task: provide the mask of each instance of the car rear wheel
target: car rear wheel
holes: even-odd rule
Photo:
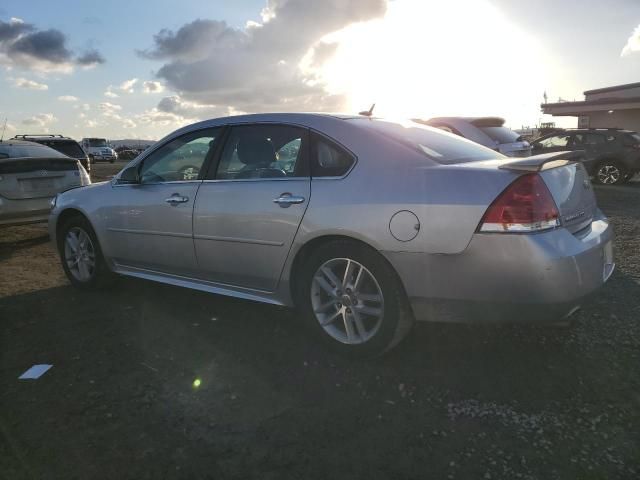
[[[321,246],[312,254],[303,267],[302,278],[297,295],[297,303],[308,325],[319,338],[331,347],[347,355],[359,357],[370,357],[380,355],[398,344],[411,329],[413,319],[403,288],[394,270],[380,254],[369,248],[350,241],[336,241]]]
[[[605,161],[600,163],[596,171],[595,180],[599,183],[605,185],[616,185],[624,183],[627,179],[627,173],[621,165],[614,161]]]
[[[85,218],[78,216],[67,220],[62,227],[58,239],[58,246],[63,268],[68,279],[76,287],[86,289],[93,289],[102,288],[112,282],[114,275],[106,265],[96,236],[91,226]]]

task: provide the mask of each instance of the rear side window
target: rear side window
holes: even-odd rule
[[[312,177],[340,177],[345,175],[351,168],[355,161],[355,157],[350,153],[336,143],[316,133],[312,133],[311,150],[311,173]]]
[[[70,157],[76,158],[85,157],[85,153],[77,142],[73,141],[43,141],[41,143],[62,153]]]
[[[445,132],[436,128],[424,126],[414,122],[395,122],[379,120],[370,120],[352,119],[363,123],[364,126],[373,130],[377,133],[419,152],[431,159],[442,164],[455,164],[494,159],[507,158],[498,152],[450,133]]]

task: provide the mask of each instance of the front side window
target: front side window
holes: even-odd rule
[[[231,132],[227,140],[216,172],[215,179],[228,180],[239,180],[296,177],[308,176],[305,151],[306,147],[307,130],[303,128],[285,125],[264,125],[244,125],[232,127]]]
[[[354,156],[334,142],[320,135],[314,133],[312,136],[311,161],[311,174],[313,178],[322,177],[339,177],[345,175],[349,170],[355,161]]]
[[[213,128],[190,133],[175,139],[162,146],[143,161],[140,172],[141,183],[160,183],[164,182],[197,180],[210,151],[214,148],[215,141],[221,130],[220,128]]]

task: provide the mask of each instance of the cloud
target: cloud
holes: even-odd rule
[[[102,112],[111,113],[122,110],[122,106],[115,104],[114,104],[107,102],[103,102],[98,105],[99,108]]]
[[[640,26],[639,24],[629,38],[620,55],[623,57],[630,55],[635,52],[640,52]]]
[[[386,11],[386,0],[313,1],[309,0],[269,0],[262,12],[262,24],[251,22],[243,29],[233,28],[222,21],[199,19],[184,25],[175,31],[164,29],[154,36],[153,47],[137,53],[144,58],[165,61],[156,74],[168,87],[178,92],[183,100],[205,105],[220,105],[246,111],[269,110],[337,110],[345,102],[342,96],[328,94],[312,71],[303,72],[299,67],[300,62],[310,50],[319,43],[324,36],[354,23],[381,17]],[[320,44],[319,49],[329,56],[330,48]]]
[[[133,88],[138,81],[137,77],[132,79],[128,80],[127,80],[120,84],[119,89],[124,92],[128,93],[132,93],[134,92],[134,88]]]
[[[76,57],[73,51],[67,47],[67,36],[59,30],[55,29],[40,30],[34,25],[17,18],[13,18],[8,22],[0,21],[0,63],[9,68],[16,67],[31,70],[47,72],[71,72],[75,65],[88,66],[93,66],[105,61],[98,51],[92,50]]]
[[[59,96],[58,99],[59,101],[68,102],[75,102],[79,100],[78,97],[77,97],[70,95],[62,95],[64,96]]]
[[[104,96],[108,97],[109,98],[117,98],[120,96],[116,93],[112,91],[114,87],[110,85],[111,86],[108,86],[106,91],[104,92]]]
[[[94,67],[100,64],[105,64],[106,60],[102,54],[94,49],[92,49],[85,52],[76,59],[76,63],[86,68]]]
[[[18,88],[36,90],[42,90],[40,91],[48,90],[48,85],[31,80],[23,78],[15,78],[14,81],[14,86]]]
[[[164,91],[164,87],[160,82],[154,81],[146,81],[144,82],[143,83],[143,92],[147,94],[154,93],[159,93],[163,91]]]
[[[22,124],[26,125],[33,126],[45,127],[54,122],[58,119],[51,113],[41,113],[32,116],[23,120],[22,119]]]

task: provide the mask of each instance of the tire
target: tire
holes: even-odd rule
[[[628,180],[626,169],[617,162],[613,160],[605,160],[597,166],[594,176],[596,182],[603,185],[619,185],[624,183]]]
[[[87,290],[100,290],[112,284],[116,276],[109,269],[102,254],[98,240],[93,229],[85,217],[75,216],[65,221],[61,228],[57,241],[59,254],[61,259],[63,269],[70,282],[74,287]],[[73,258],[74,252],[71,244],[67,242],[69,235],[75,236],[77,242],[86,244],[81,251],[86,253],[84,261],[75,261],[75,266]],[[91,266],[90,258],[94,258]],[[86,268],[81,268],[82,264]]]
[[[332,241],[317,248],[301,267],[295,295],[296,305],[306,324],[317,337],[332,349],[348,356],[362,358],[379,356],[397,345],[409,332],[413,324],[413,316],[399,278],[387,261],[375,250],[352,241]],[[349,280],[345,283],[346,269],[350,268]],[[324,273],[328,270],[333,274],[333,278]]]

